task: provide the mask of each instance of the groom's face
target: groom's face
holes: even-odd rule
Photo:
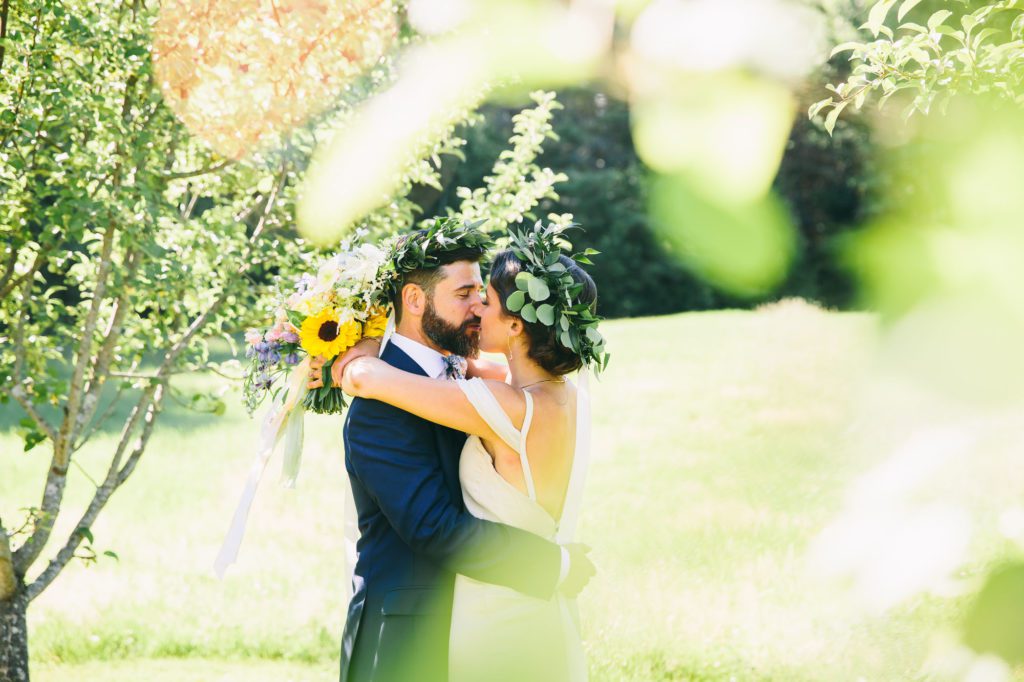
[[[480,319],[477,314],[481,300],[482,280],[479,263],[467,261],[458,261],[441,267],[442,278],[436,284],[432,294],[428,297],[422,320],[423,332],[431,341],[444,350],[467,357],[475,357],[478,353],[480,334]]]

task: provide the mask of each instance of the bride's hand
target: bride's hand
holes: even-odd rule
[[[307,389],[313,389],[323,387],[322,374],[322,368],[327,358],[321,355],[313,357],[310,361],[309,378],[307,385]]]
[[[344,369],[351,361],[357,358],[367,356],[377,357],[380,347],[380,338],[374,337],[362,339],[335,360],[331,367],[331,388],[342,388]],[[317,356],[311,359],[310,368],[310,379],[307,384],[308,389],[320,388],[324,385],[322,379],[322,368],[327,359],[322,356]]]

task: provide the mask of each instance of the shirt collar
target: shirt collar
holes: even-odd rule
[[[445,378],[446,363],[444,356],[439,352],[429,347],[396,332],[392,335],[390,342],[395,344],[408,355],[432,378]]]

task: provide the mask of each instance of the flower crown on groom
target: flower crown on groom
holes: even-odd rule
[[[393,304],[399,296],[406,275],[413,271],[439,267],[441,256],[445,253],[466,249],[476,249],[487,251],[494,247],[494,240],[479,228],[486,220],[471,222],[452,217],[434,219],[427,227],[419,231],[391,238],[384,247],[388,257],[378,272],[377,285],[386,298]]]

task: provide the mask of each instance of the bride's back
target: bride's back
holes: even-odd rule
[[[573,462],[576,434],[576,388],[571,382],[548,382],[526,389],[533,402],[533,412],[526,440],[526,452],[538,503],[557,521],[561,517]],[[526,496],[528,491],[525,474],[518,452],[499,439],[485,441],[485,446],[493,460],[498,474]],[[522,413],[508,415],[517,429],[522,430],[526,415],[525,400]]]

